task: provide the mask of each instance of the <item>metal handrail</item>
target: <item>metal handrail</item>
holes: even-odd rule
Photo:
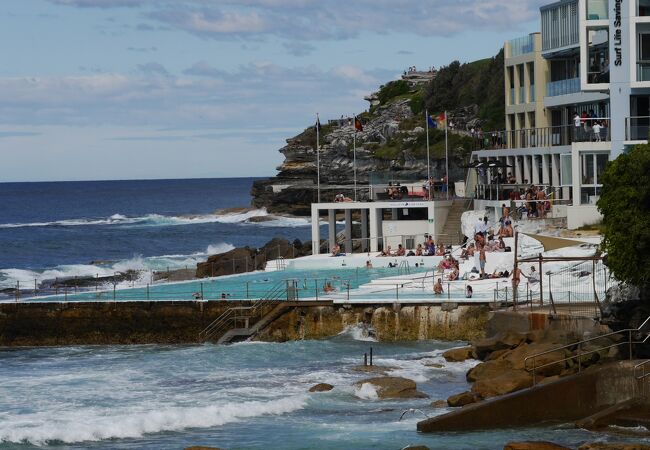
[[[533,378],[533,384],[536,384],[536,370],[539,369],[577,358],[578,364],[579,373],[582,369],[580,357],[625,344],[629,344],[629,357],[632,358],[632,353],[631,348],[633,344],[644,344],[650,337],[649,333],[643,341],[632,341],[632,333],[642,331],[650,321],[650,315],[637,329],[627,329],[615,331],[601,335],[586,339],[532,355],[524,358],[524,367],[527,372],[532,372]],[[583,344],[611,336],[620,334],[622,333],[628,333],[628,340],[607,346],[600,347],[597,349],[586,352],[581,352],[580,348]],[[536,358],[545,355],[559,351],[569,349],[577,346],[577,354],[555,361],[538,366],[535,364]],[[531,358],[533,361],[533,368],[528,368],[528,362]]]

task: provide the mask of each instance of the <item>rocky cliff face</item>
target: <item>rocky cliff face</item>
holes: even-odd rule
[[[421,87],[411,87],[407,94],[399,95],[371,108],[370,111],[359,116],[363,124],[363,131],[355,131],[352,121],[323,125],[320,135],[320,167],[321,201],[330,200],[339,192],[353,197],[354,149],[353,143],[356,137],[356,162],[358,187],[368,186],[370,179],[425,181],[427,173],[425,120],[423,112],[414,113],[414,102],[418,101]],[[316,133],[314,127],[310,127],[300,134],[287,140],[287,145],[280,150],[286,159],[278,168],[278,176],[255,182],[252,191],[254,207],[266,207],[270,212],[309,215],[311,203],[317,200],[317,170]],[[471,139],[459,133],[449,133],[450,182],[464,179],[465,173],[460,167],[471,149]],[[439,179],[445,174],[444,144],[444,132],[437,130],[430,130],[431,173],[433,177]],[[458,122],[465,124],[474,119],[471,107],[458,110]],[[368,192],[359,190],[359,195],[362,199]]]

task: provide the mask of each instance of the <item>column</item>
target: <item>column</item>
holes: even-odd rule
[[[434,237],[434,241],[436,242],[438,241],[438,237],[436,232],[435,213],[435,204],[429,204],[428,207],[428,220],[427,231],[429,235],[433,235]]]
[[[552,155],[543,154],[545,155],[541,155],[542,161],[542,184],[547,185],[551,184],[550,180],[549,167],[549,157]]]
[[[391,220],[395,220],[394,221],[398,220],[398,208],[392,208],[391,211]]]
[[[368,234],[368,209],[360,209],[361,217],[361,225],[362,251],[365,252],[369,251]]]
[[[336,209],[328,209],[328,233],[329,247],[330,253],[336,244]]]
[[[370,243],[370,252],[378,252],[378,219],[377,208],[373,206],[370,206],[369,211],[369,221]]]
[[[539,170],[538,159],[539,155],[531,155],[532,161],[532,168],[531,166],[532,174],[532,183],[536,185],[540,184],[539,174]]]
[[[523,155],[523,181],[525,184],[527,179],[529,184],[530,182],[531,184],[531,174],[530,167],[529,158],[527,155]]]
[[[352,209],[345,209],[345,253],[353,253],[352,246]]]
[[[311,206],[311,212],[312,250],[312,254],[316,255],[320,253],[320,235],[319,218],[318,214],[319,212],[318,208],[318,204],[314,203]]]
[[[520,156],[514,156],[514,164],[515,176],[517,184],[521,184],[523,183],[523,179],[521,169],[520,160],[519,162]]]

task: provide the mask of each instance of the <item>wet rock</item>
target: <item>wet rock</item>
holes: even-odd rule
[[[551,343],[535,343],[527,344],[523,343],[517,347],[501,355],[500,359],[508,361],[513,369],[525,369],[532,370],[533,366],[538,367],[536,374],[544,376],[551,376],[558,375],[566,368],[566,361],[563,360],[570,354],[564,350],[556,350],[559,345]],[[526,363],[526,358],[535,355],[545,352],[551,352],[535,357],[534,363],[531,358]]]
[[[474,403],[479,400],[473,392],[467,391],[461,393],[450,396],[447,400],[448,406],[453,407],[460,407],[464,406],[468,404]]]
[[[504,372],[512,369],[510,361],[499,359],[500,360],[489,361],[479,364],[468,371],[466,375],[467,382],[474,382],[481,379],[498,377]]]
[[[448,402],[445,400],[439,399],[441,400],[436,400],[432,402],[431,402],[430,406],[434,408],[445,408],[448,406]]]
[[[324,392],[331,391],[334,387],[333,385],[326,383],[318,383],[310,388],[308,392]]]
[[[592,443],[586,443],[580,446],[577,450],[650,450],[650,445],[646,444],[638,443],[622,443],[600,442],[596,442]]]
[[[522,441],[520,442],[509,442],[504,446],[504,450],[570,450],[570,448],[546,441]]]
[[[412,380],[400,377],[379,377],[362,380],[354,384],[359,388],[364,384],[368,383],[375,387],[379,399],[398,399],[421,398],[427,398],[429,396],[419,391],[418,392],[416,383]]]
[[[371,365],[373,366],[367,365],[360,365],[352,368],[353,371],[358,372],[367,373],[371,373],[383,375],[387,374],[389,371],[397,369],[394,367],[387,366]]]
[[[468,347],[454,348],[450,349],[444,352],[442,356],[444,357],[446,361],[451,362],[461,362],[474,357],[474,351],[472,346],[466,346]]]
[[[507,370],[494,377],[489,377],[480,379],[475,382],[472,387],[472,392],[485,399],[513,392],[533,386],[533,379],[531,374],[523,370]]]
[[[489,338],[482,339],[474,342],[473,345],[478,359],[484,360],[488,355],[495,351],[514,348],[527,340],[527,337],[525,333],[508,332],[506,333],[501,333]]]

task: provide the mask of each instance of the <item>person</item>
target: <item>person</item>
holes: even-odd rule
[[[384,257],[391,256],[392,256],[391,246],[387,246],[387,249],[381,251],[380,255],[378,255]]]
[[[344,195],[341,193],[340,193],[335,196],[334,202],[343,202],[344,198]]]
[[[576,142],[580,141],[581,135],[580,137],[580,133],[582,128],[582,122],[579,114],[576,112],[573,119],[574,123],[574,141]]]
[[[507,176],[507,180],[508,184],[514,184],[516,183],[516,179],[513,175],[512,172],[508,172]]]
[[[367,260],[365,265],[366,269],[372,269],[373,267],[372,262],[369,260]]]
[[[426,244],[426,249],[428,256],[432,256],[436,254],[436,247],[432,236],[429,236],[427,241]]]
[[[444,256],[445,254],[445,248],[444,244],[440,244],[437,246],[437,250],[435,253],[436,256]]]
[[[401,245],[403,244],[398,244],[398,249],[395,255],[396,256],[405,256],[406,254],[405,248]]]
[[[497,251],[502,252],[504,252],[506,247],[503,237],[499,236],[497,244]]]
[[[194,292],[192,295],[195,300],[202,300],[203,298],[203,296],[201,292]]]
[[[341,249],[339,245],[337,243],[333,248],[331,256],[335,257],[343,255],[341,253]]]
[[[475,234],[483,234],[484,230],[483,231],[484,224],[483,220],[479,216],[478,222],[476,223],[474,228]]]
[[[471,243],[466,248],[462,250],[460,258],[463,259],[468,259],[468,258],[473,256],[474,254],[475,247],[473,243]]]
[[[481,278],[485,278],[486,253],[485,244],[484,244],[480,246],[479,254],[480,274]]]
[[[539,273],[536,270],[534,266],[531,266],[531,273],[527,276],[529,284],[533,284],[541,282],[540,281]]]
[[[471,285],[467,285],[466,288],[466,298],[472,298],[473,294],[473,287],[472,289]]]
[[[502,221],[505,221],[510,215],[510,207],[503,203],[502,206]]]
[[[327,281],[323,289],[324,292],[327,293],[333,292],[335,290],[331,283],[331,282]]]
[[[538,218],[544,218],[545,216],[545,212],[546,196],[545,192],[541,189],[539,189],[536,196],[537,200],[537,214]]]
[[[600,121],[596,121],[592,128],[594,135],[594,137],[596,142],[600,142],[601,140],[601,136],[600,134],[602,126],[601,127]]]
[[[435,284],[434,283],[433,290],[435,295],[440,295],[444,293],[443,287],[442,285],[441,278],[438,278],[438,279]]]
[[[418,244],[415,252],[415,256],[423,256],[423,248],[422,244]]]

